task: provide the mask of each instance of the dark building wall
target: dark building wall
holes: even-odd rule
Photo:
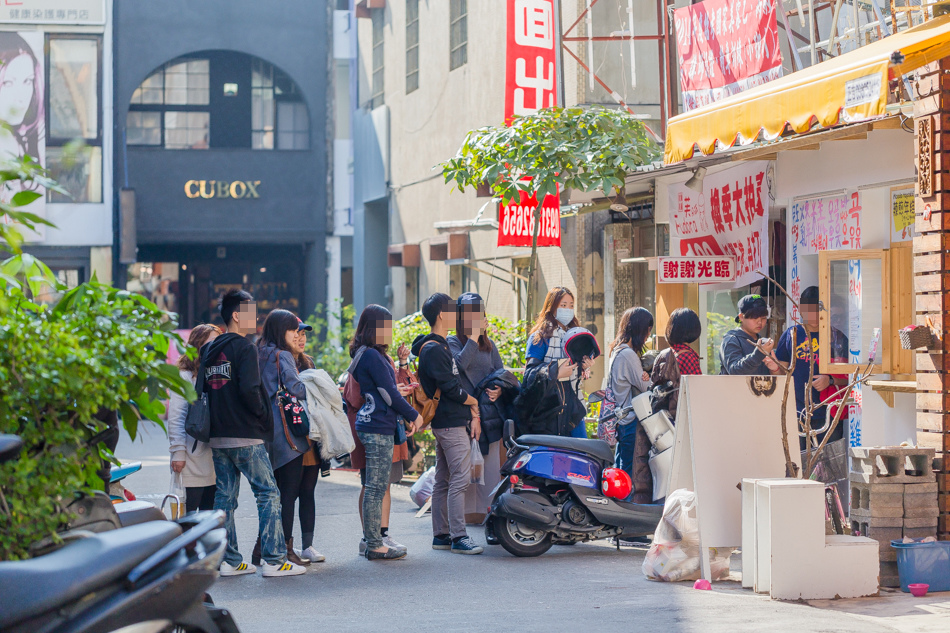
[[[326,301],[325,238],[327,226],[328,143],[326,138],[329,37],[327,0],[277,0],[265,3],[246,0],[220,0],[143,2],[127,1],[115,2],[115,60],[116,184],[136,189],[137,235],[140,245],[180,243],[247,244],[260,243],[300,245],[306,254],[304,310],[309,311],[316,302]],[[287,74],[297,85],[308,108],[310,123],[310,150],[293,151],[236,149],[177,150],[137,147],[123,148],[122,140],[131,94],[149,74],[174,58],[204,51],[235,51],[263,59]],[[260,181],[257,199],[188,199],[183,188],[188,180]],[[251,87],[246,83],[241,88],[247,95]]]

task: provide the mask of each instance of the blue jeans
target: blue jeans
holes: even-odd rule
[[[639,424],[638,420],[634,419],[632,423],[617,426],[617,441],[615,457],[615,467],[619,468],[625,471],[633,478],[635,449],[637,429]]]
[[[389,486],[393,463],[394,434],[365,433],[357,431],[358,436],[365,449],[366,460],[364,494],[362,507],[363,533],[369,550],[379,549],[383,546],[381,527],[383,499]]]
[[[234,448],[212,448],[216,478],[216,491],[214,508],[226,511],[225,526],[228,538],[227,550],[224,559],[231,566],[238,566],[243,560],[238,548],[234,517],[240,490],[240,477],[242,473],[248,480],[257,501],[262,559],[273,565],[282,564],[286,556],[286,546],[281,521],[280,495],[277,487],[269,457],[263,444],[253,446]]]
[[[586,427],[586,420],[582,419],[572,431],[570,437],[577,438],[588,438]]]

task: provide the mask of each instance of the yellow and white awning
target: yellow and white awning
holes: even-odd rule
[[[808,132],[816,124],[822,127],[871,119],[885,115],[889,81],[950,54],[950,14],[872,43],[856,50],[706,106],[671,118],[667,126],[664,164],[678,163],[692,157],[696,146],[707,156],[718,148],[752,143],[762,137],[771,141],[783,133],[787,126],[796,133]]]

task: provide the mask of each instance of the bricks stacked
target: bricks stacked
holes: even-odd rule
[[[923,325],[930,319],[936,336],[934,349],[916,353],[917,410],[917,445],[936,450],[938,501],[938,538],[950,540],[950,412],[950,355],[946,344],[950,333],[950,211],[950,58],[944,58],[920,69],[914,90],[917,96],[914,102],[915,156],[918,179],[915,203],[914,282],[916,322]]]
[[[938,522],[937,485],[932,465],[935,453],[933,449],[904,448],[851,448],[852,465],[849,477],[851,502],[850,521],[852,532],[877,540],[880,544],[880,585],[886,587],[898,587],[899,583],[895,550],[890,546],[891,540],[899,540],[904,537],[919,538],[936,535]]]

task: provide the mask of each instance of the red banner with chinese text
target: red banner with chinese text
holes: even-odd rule
[[[684,111],[695,109],[755,86],[763,84],[782,76],[782,57],[778,33],[776,14],[777,0],[706,0],[674,11],[674,22]]]
[[[556,47],[558,39],[555,32],[554,0],[507,0],[507,33],[505,103],[504,120],[508,125],[513,116],[532,114],[538,110],[556,105],[557,99]],[[499,219],[498,246],[532,246],[532,226],[531,215],[537,204],[537,199],[523,193],[520,203],[499,206]],[[559,198],[555,195],[549,195],[544,198],[538,246],[560,246]]]
[[[682,257],[728,256],[735,258],[736,270],[735,287],[745,286],[762,279],[761,272],[767,271],[769,254],[768,245],[769,195],[767,173],[768,161],[756,161],[708,175],[704,179],[702,192],[693,191],[682,184],[671,185],[669,189],[670,219],[670,255]]]

